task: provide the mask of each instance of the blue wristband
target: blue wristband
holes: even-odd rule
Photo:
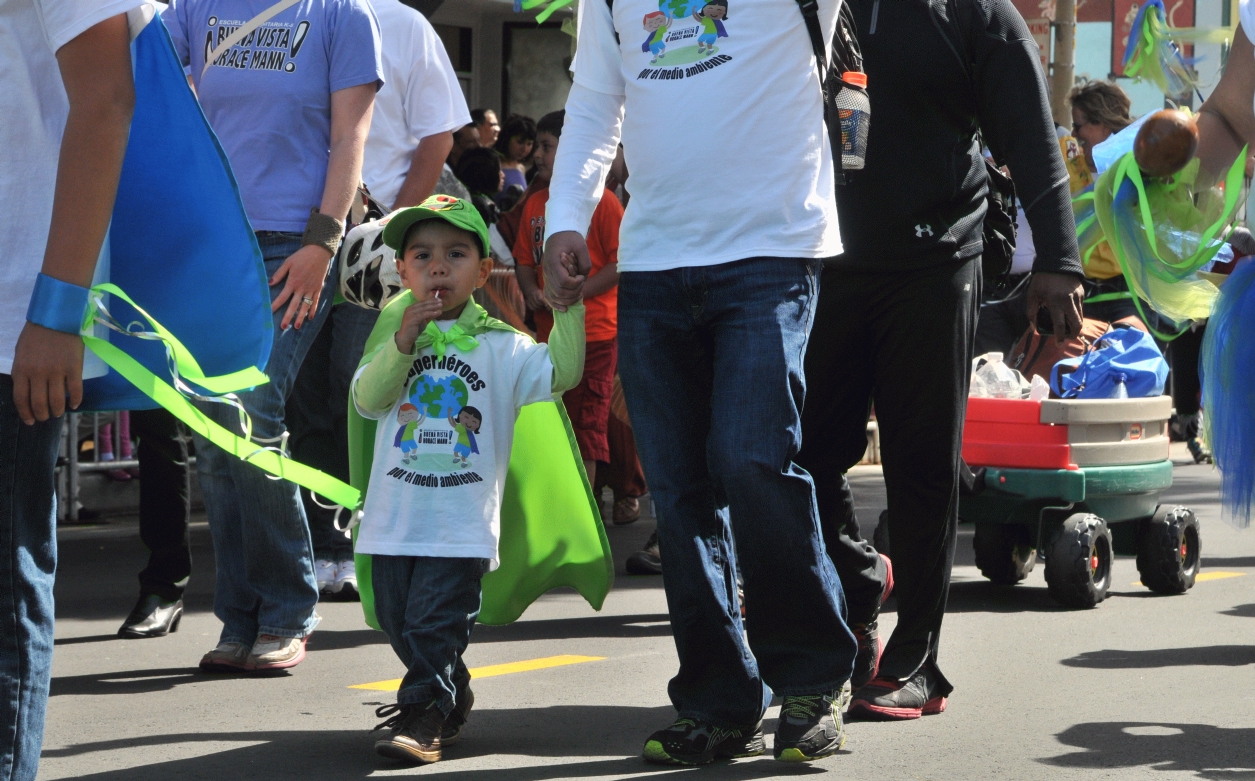
[[[49,329],[77,335],[81,332],[84,315],[88,305],[89,289],[60,280],[41,273],[37,277],[26,316],[27,321]]]

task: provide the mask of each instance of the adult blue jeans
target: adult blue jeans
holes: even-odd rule
[[[61,417],[27,426],[16,416],[11,375],[0,374],[0,781],[34,781],[39,762],[50,679],[54,634],[54,605],[53,590],[57,551],[56,540],[54,469],[62,427]]]
[[[334,306],[307,354],[286,403],[286,419],[291,433],[289,444],[293,458],[345,482],[349,481],[348,438],[347,429],[349,388],[363,354],[364,348],[380,313],[347,302]],[[335,510],[329,510],[315,502],[306,488],[301,491],[310,528],[316,558],[336,562],[353,559],[352,541],[342,532],[335,529]]]
[[[319,622],[314,609],[318,600],[311,539],[306,516],[295,483],[277,479],[196,436],[198,472],[216,557],[215,614],[224,624],[219,641],[252,645],[260,633],[282,637],[305,637]],[[254,440],[279,438],[285,431],[284,404],[301,364],[330,309],[334,293],[335,267],[332,263],[315,314],[298,329],[281,330],[280,325],[286,306],[274,314],[274,343],[265,371],[271,382],[238,396],[251,420]],[[286,258],[301,247],[300,234],[258,232],[268,277],[273,276]],[[200,409],[229,430],[242,434],[236,408],[224,403],[199,402]],[[270,287],[272,299],[279,295],[282,284]]]
[[[471,678],[462,658],[481,607],[481,580],[489,565],[486,559],[372,555],[372,578],[376,617],[395,651],[407,669],[398,691],[397,702],[402,705],[426,705],[434,700],[446,716],[453,710],[459,697],[465,696]]]
[[[800,416],[805,390],[803,363],[819,286],[820,260],[754,258],[730,263],[657,272],[624,272],[619,285],[620,374],[644,471],[655,504],[666,594],[680,666],[668,689],[679,715],[731,728],[757,725],[773,694],[800,695],[832,691],[849,680],[857,645],[845,622],[845,599],[820,531],[812,480],[792,462],[801,444]],[[736,594],[738,562],[745,588],[747,644]]]

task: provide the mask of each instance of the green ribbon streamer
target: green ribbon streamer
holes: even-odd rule
[[[1226,175],[1223,211],[1219,218],[1203,230],[1199,244],[1203,249],[1177,263],[1167,260],[1160,254],[1154,229],[1155,225],[1145,183],[1132,152],[1127,153],[1118,161],[1111,189],[1112,197],[1118,192],[1125,178],[1132,182],[1138,193],[1138,203],[1148,243],[1156,259],[1166,267],[1187,272],[1196,270],[1212,259],[1220,247],[1210,245],[1231,218],[1240,195],[1244,174],[1244,166],[1249,147],[1244,147]],[[1123,252],[1118,250],[1117,256],[1124,267]],[[1162,186],[1166,192],[1175,188],[1175,184]],[[1161,274],[1156,274],[1167,281],[1176,281]],[[1155,273],[1153,265],[1149,270]]]
[[[85,311],[82,330],[89,331],[94,322],[101,319],[100,298],[105,294],[113,295],[129,304],[147,320],[152,330],[170,349],[179,376],[192,381],[216,394],[224,394],[268,383],[269,379],[263,372],[252,366],[230,374],[208,377],[188,350],[177,338],[148,313],[140,307],[121,289],[109,282],[92,287],[91,306]]]
[[[1133,298],[1133,293],[1123,291],[1119,292],[1115,292],[1100,294],[1084,299],[1083,304],[1099,303]]]
[[[1158,13],[1157,9],[1150,9],[1143,17],[1142,29],[1138,33],[1136,43],[1131,40],[1133,37],[1131,33],[1129,45],[1135,48],[1124,68],[1124,75],[1136,79],[1140,76],[1145,76],[1142,72],[1142,67],[1145,62],[1153,60],[1156,45]]]
[[[537,24],[542,24],[555,12],[567,6],[572,4],[575,0],[522,0],[521,5],[522,10],[530,10],[548,3],[544,9],[537,15],[536,20]]]
[[[270,382],[265,374],[254,367],[219,376],[207,377],[186,347],[172,334],[114,285],[106,283],[93,287],[89,307],[84,317],[82,337],[86,346],[113,369],[194,431],[225,451],[275,476],[295,483],[350,510],[358,508],[361,498],[360,491],[341,481],[235,434],[210,419],[188,401],[184,395],[112,343],[87,333],[97,321],[105,322],[100,303],[103,294],[114,295],[127,302],[148,321],[152,330],[169,349],[180,376],[219,394],[242,390]]]
[[[1240,194],[1244,172],[1244,163],[1248,151],[1245,147],[1226,174],[1223,203],[1218,218],[1203,228],[1196,251],[1173,262],[1161,254],[1157,239],[1149,189],[1162,196],[1174,192],[1187,178],[1192,182],[1198,170],[1196,161],[1170,182],[1154,181],[1150,187],[1144,182],[1132,152],[1127,153],[1101,177],[1095,189],[1095,210],[1104,234],[1114,250],[1118,262],[1131,290],[1141,290],[1130,265],[1111,211],[1112,202],[1125,179],[1129,180],[1137,191],[1137,208],[1149,249],[1156,262],[1140,261],[1146,272],[1164,282],[1171,284],[1183,279],[1211,260],[1219,249],[1219,245],[1211,246],[1233,217]],[[1155,337],[1163,341],[1173,341],[1190,328],[1187,321],[1177,333],[1164,333],[1152,328],[1141,303],[1140,295],[1133,294],[1132,299],[1141,318]]]
[[[449,344],[464,352],[468,352],[478,346],[478,341],[464,330],[460,324],[456,323],[446,332],[441,330],[434,321],[428,323],[424,331],[416,341],[416,349],[421,350],[430,345],[438,358],[443,358]]]

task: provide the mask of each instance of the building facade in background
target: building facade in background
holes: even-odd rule
[[[570,69],[573,38],[561,30],[561,25],[571,14],[559,12],[543,25],[537,26],[534,12],[514,13],[512,0],[402,0],[426,14],[445,44],[470,106],[488,108],[498,112],[501,120],[513,112],[536,118],[563,107],[571,84]]]

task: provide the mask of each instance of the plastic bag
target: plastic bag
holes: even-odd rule
[[[1052,370],[1051,388],[1060,398],[1083,399],[1103,399],[1111,397],[1118,379],[1122,375],[1130,398],[1158,396],[1163,392],[1169,368],[1152,336],[1135,328],[1117,327],[1096,342],[1094,349],[1082,356],[1059,361]]]
[[[1223,186],[1208,186],[1198,182],[1199,164],[1197,158],[1169,180],[1143,179],[1131,151],[1098,179],[1092,200],[1096,218],[1117,257],[1138,308],[1141,300],[1147,300],[1158,313],[1176,322],[1206,319],[1219,292],[1214,284],[1198,275],[1198,270],[1211,262],[1224,246],[1224,240],[1240,203],[1245,152],[1239,156],[1226,175]],[[1079,215],[1087,204],[1077,204]]]
[[[990,352],[978,357],[974,361],[975,368],[974,375],[984,393],[968,394],[992,398],[1017,399],[1022,397],[1018,373],[1014,371],[1003,362],[1003,354],[999,352]]]

